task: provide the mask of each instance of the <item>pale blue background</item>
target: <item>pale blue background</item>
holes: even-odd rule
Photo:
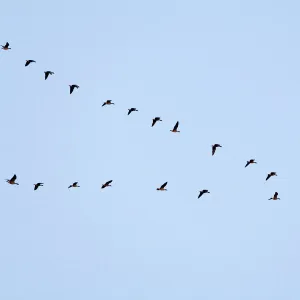
[[[299,219],[299,119],[300,75],[299,1],[157,1],[19,1],[1,2],[1,43],[10,42],[12,51],[0,51],[1,106],[0,111],[1,143],[1,162],[0,257],[0,300],[92,300],[97,299],[144,300],[224,300],[300,300]],[[20,186],[9,186],[3,179],[11,177],[16,172]],[[212,193],[197,200],[198,190],[208,188]],[[101,190],[101,184],[110,179],[114,179],[112,188]],[[212,158],[210,146],[219,142],[222,146]],[[155,188],[169,181],[168,192],[157,192]],[[265,178],[269,171],[276,171],[279,175],[266,183]],[[81,88],[69,96],[69,84],[78,84]],[[266,201],[275,191],[279,192],[280,201]],[[255,158],[259,164],[243,168],[249,158]],[[169,133],[178,119],[180,134]],[[117,105],[100,107],[106,99],[112,99]],[[81,188],[68,190],[68,185],[78,180]],[[159,115],[163,121],[151,128],[152,119]],[[43,181],[45,186],[34,192],[33,183]],[[35,59],[37,63],[24,68],[25,59]],[[44,70],[54,71],[55,75],[44,80]],[[129,107],[136,107],[139,111],[126,116]]]

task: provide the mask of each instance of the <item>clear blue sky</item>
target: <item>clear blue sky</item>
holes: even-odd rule
[[[1,44],[9,42],[12,50],[0,52],[1,107],[0,111],[1,143],[1,198],[0,221],[0,298],[7,300],[96,300],[101,299],[120,300],[200,300],[300,300],[299,213],[300,205],[298,197],[300,80],[299,1],[120,1],[34,1],[4,1],[1,5]],[[16,172],[20,186],[10,186],[3,179],[11,177]],[[169,181],[167,192],[159,192],[155,189],[165,181]],[[101,184],[110,179],[114,179],[112,188],[101,190]],[[212,143],[219,143],[224,146],[211,156]],[[265,183],[266,174],[275,170],[279,175]],[[77,84],[81,87],[70,96],[68,84]],[[211,193],[197,200],[199,190],[208,188]],[[244,168],[246,161],[254,157],[259,164]],[[170,131],[178,119],[180,133],[173,135]],[[282,201],[267,201],[276,190]],[[32,185],[37,182],[44,182],[45,186],[34,192]],[[117,105],[100,107],[106,99],[112,99]],[[68,190],[68,185],[78,180],[81,188]],[[163,121],[151,128],[152,119],[159,115]],[[43,73],[47,69],[56,73],[45,81]],[[24,68],[25,59],[34,59],[37,63]],[[127,116],[129,107],[135,107],[140,111]]]

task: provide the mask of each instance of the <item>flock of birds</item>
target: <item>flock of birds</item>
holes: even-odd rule
[[[6,182],[12,185],[20,185],[16,181],[18,175],[14,174],[11,179],[6,179]],[[212,156],[214,156],[217,149],[223,147],[219,144],[213,144],[212,147]],[[174,133],[179,133],[178,126],[179,128],[179,121],[177,121],[173,128],[174,129],[169,130]],[[79,90],[79,86],[77,84],[69,85],[70,90],[70,94],[72,94],[75,88]],[[168,182],[163,183],[157,190],[160,191],[167,191],[166,187]],[[113,180],[109,180],[102,185],[101,189],[108,187],[110,187]],[[271,172],[267,174],[266,181],[272,177],[277,176],[277,172]],[[275,192],[273,196],[267,200],[281,200],[278,196],[278,192]],[[199,192],[198,198],[205,194],[211,193],[206,189],[204,189]],[[152,121],[152,128],[158,121],[162,121],[160,117],[155,117]],[[68,188],[76,188],[80,187],[77,181],[68,186]],[[54,75],[55,73],[51,71],[45,71],[45,81],[50,75]],[[251,159],[246,163],[245,168],[252,164],[256,164],[255,159]],[[106,100],[102,105],[102,107],[106,105],[115,105],[111,100]],[[36,190],[45,184],[40,182],[35,184],[34,185],[34,190]],[[36,60],[26,60],[25,67],[29,66],[32,63],[36,63]],[[133,112],[138,112],[137,108],[132,108],[128,109],[128,116]],[[3,50],[10,50],[8,41],[6,44],[1,46]]]

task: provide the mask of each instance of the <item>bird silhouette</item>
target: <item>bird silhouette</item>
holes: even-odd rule
[[[277,173],[275,172],[271,172],[267,175],[266,180],[266,181],[273,176],[277,176]]]
[[[162,121],[160,117],[155,117],[152,122],[152,127],[155,125],[157,121]]]
[[[245,166],[245,168],[251,164],[255,164],[258,162],[255,162],[255,159],[251,159],[248,161],[247,162]]]
[[[280,200],[280,198],[278,198],[278,192],[275,192],[273,197],[272,197],[267,200]]]
[[[110,180],[108,181],[102,185],[101,189],[103,189],[109,186],[112,186],[109,184],[111,184],[113,180]]]
[[[76,87],[78,90],[79,86],[75,84],[72,85],[69,85],[70,89],[70,93],[71,95]]]
[[[46,81],[49,75],[53,75],[55,73],[51,71],[46,71],[44,72],[45,74],[45,79]]]
[[[168,190],[164,188],[167,186],[168,182],[164,182],[166,183],[162,184],[160,188],[157,188],[158,191],[166,191]]]
[[[198,199],[204,194],[206,193],[210,193],[207,189],[203,189],[205,190],[202,190],[199,192]]]
[[[36,63],[36,61],[32,60],[26,60],[25,67],[26,67],[31,63]]]
[[[15,181],[17,178],[16,174],[15,173],[11,179],[6,179],[6,182],[12,185],[18,185],[20,184],[15,182]]]
[[[169,131],[174,132],[181,132],[177,130],[179,125],[179,121],[178,120],[172,130]]]
[[[223,147],[219,144],[216,144],[212,145],[212,156],[215,154],[216,150],[218,147]]]
[[[69,185],[68,189],[72,188],[76,188],[81,186],[78,186],[78,182],[74,182],[73,184]]]
[[[34,190],[37,190],[39,188],[37,187],[43,186],[43,183],[38,183],[34,184]]]
[[[106,100],[102,105],[102,107],[106,105],[114,105],[114,103],[112,103],[112,100]]]
[[[128,115],[129,115],[132,113],[130,112],[139,111],[135,108],[132,108],[128,109]]]
[[[9,44],[7,41],[5,45],[1,45],[1,46],[3,50],[8,50],[12,48],[9,48]]]

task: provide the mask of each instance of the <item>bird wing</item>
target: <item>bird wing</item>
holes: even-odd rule
[[[212,147],[212,155],[214,155],[216,150],[216,146],[214,144]]]
[[[113,180],[110,180],[106,182],[105,185],[110,185],[108,184],[112,183]]]
[[[277,197],[278,196],[278,192],[275,192],[274,197]]]
[[[245,166],[246,167],[251,163],[248,161],[247,162]]]
[[[132,111],[132,109],[128,109],[128,116]]]
[[[16,174],[15,173],[11,179],[11,181],[15,181],[17,178]]]
[[[79,182],[74,182],[73,185],[77,185],[78,183]]]
[[[266,180],[267,181],[271,176],[272,175],[268,174]]]
[[[156,117],[154,120],[153,118],[152,127],[153,127],[157,121]]]
[[[168,182],[166,182],[162,185],[161,186],[160,188],[162,189],[165,188]]]
[[[198,199],[202,196],[204,192],[202,191],[200,191],[198,198]]]
[[[38,184],[35,184],[34,189],[35,190],[37,190],[38,186]]]
[[[71,95],[74,89],[74,86],[70,86],[70,93]]]
[[[30,62],[28,61],[26,61],[25,66],[28,66]]]
[[[49,75],[49,72],[45,72],[45,81],[48,77]]]
[[[102,106],[102,107],[106,105],[107,103],[108,102],[104,102]]]
[[[178,120],[173,129],[173,130],[177,130],[177,129],[179,125],[179,123]]]
[[[9,43],[7,41],[5,45],[6,48],[9,47]]]

